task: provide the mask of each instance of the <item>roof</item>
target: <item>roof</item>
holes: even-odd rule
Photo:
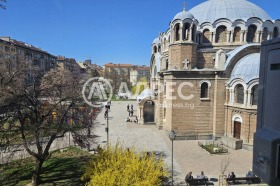
[[[144,99],[148,97],[154,97],[154,92],[150,89],[146,88],[148,89],[144,89],[138,97],[137,95],[137,100],[139,101]]]
[[[262,9],[256,5],[246,0],[208,0],[196,6],[189,11],[189,12],[193,14],[196,20],[197,19],[198,20],[200,24],[204,22],[208,22],[212,23],[219,19],[224,18],[226,18],[233,21],[239,19],[246,21],[250,18],[255,17],[259,18],[265,21],[266,20],[272,20],[272,18]]]
[[[131,67],[134,65],[130,64],[118,64],[108,63],[103,66],[108,67]]]
[[[158,36],[157,38],[154,39],[152,43],[153,44],[160,44],[160,40]]]
[[[245,83],[249,83],[251,80],[260,78],[259,77],[260,61],[260,53],[254,53],[245,56],[238,61],[233,70],[231,74],[231,77],[229,81],[230,82],[235,79],[242,79]]]
[[[176,14],[173,19],[172,22],[176,20],[193,19],[194,19],[193,13],[192,15],[190,12],[189,12],[185,10],[183,10],[183,11]]]

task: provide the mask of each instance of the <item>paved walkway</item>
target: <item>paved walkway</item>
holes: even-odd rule
[[[198,141],[174,141],[174,181],[179,185],[184,185],[184,178],[187,172],[192,171],[194,176],[198,175],[202,171],[210,178],[216,178],[220,175],[221,163],[225,158],[229,158],[231,162],[226,172],[233,171],[238,176],[245,176],[247,172],[252,166],[252,152],[244,150],[229,150],[229,154],[225,155],[211,155],[202,149],[197,144]],[[127,104],[133,104],[135,110],[137,105],[135,101],[116,101],[112,103],[111,110],[109,113],[109,140],[112,145],[118,142],[122,142],[127,147],[135,146],[140,149],[144,149],[147,151],[152,151],[162,153],[164,161],[169,170],[171,169],[171,142],[162,130],[158,130],[155,125],[141,125],[133,123],[126,123],[125,120],[128,116],[126,109]],[[106,121],[104,118],[104,108],[95,121],[93,132],[99,136],[96,140],[96,144],[106,145],[107,135],[105,131]],[[213,183],[217,186],[217,181]]]

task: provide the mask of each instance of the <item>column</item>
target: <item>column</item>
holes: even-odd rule
[[[251,90],[246,91],[248,92],[248,96],[247,103],[248,106],[251,106]]]
[[[230,38],[230,43],[233,43],[233,39],[234,31],[231,31]]]
[[[179,37],[179,41],[182,41],[183,40],[182,27],[180,24],[179,32],[180,36]]]
[[[229,43],[230,35],[230,31],[226,31],[226,43]]]
[[[244,31],[242,29],[240,32],[240,41],[241,43],[244,42]]]
[[[263,36],[263,31],[260,31],[260,42],[264,41],[262,40]]]
[[[247,31],[244,31],[244,42],[247,42]]]
[[[213,35],[212,42],[215,43],[216,37],[216,32],[213,32]]]
[[[200,44],[204,43],[203,42],[203,33],[200,33]]]
[[[188,41],[191,42],[192,40],[192,31],[193,25],[191,25],[189,30],[189,34]]]
[[[248,91],[244,89],[244,96],[243,105],[246,105],[247,101],[247,99],[248,95],[247,97]]]
[[[230,94],[229,99],[229,103],[232,103],[230,104],[234,103],[234,92],[233,88],[229,88],[229,92]]]
[[[258,31],[257,34],[257,38],[256,42],[259,43],[261,41],[260,36],[260,31]]]

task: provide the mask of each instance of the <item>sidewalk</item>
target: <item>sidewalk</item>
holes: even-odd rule
[[[209,154],[198,146],[198,141],[174,141],[174,178],[176,185],[185,185],[184,178],[189,171],[192,171],[195,178],[202,170],[208,178],[213,178],[217,179],[220,175],[221,163],[225,158],[229,158],[231,162],[225,173],[231,172],[235,172],[236,176],[240,176],[244,177],[248,171],[252,166],[252,152],[245,150],[233,150],[229,149],[229,154],[225,155],[211,155]],[[126,123],[125,119],[129,116],[125,106],[133,104],[135,110],[137,106],[136,101],[114,101],[111,106],[111,110],[109,112],[109,140],[112,145],[120,142],[127,147],[135,146],[139,149],[145,149],[145,151],[153,151],[162,154],[165,164],[171,172],[171,142],[168,137],[162,130],[158,130],[155,125],[141,125],[133,123]],[[106,145],[107,136],[105,129],[107,121],[104,118],[104,108],[98,116],[95,122],[94,121],[93,133],[99,136],[96,140],[95,146],[99,145]],[[214,181],[214,185],[218,185],[218,183]]]

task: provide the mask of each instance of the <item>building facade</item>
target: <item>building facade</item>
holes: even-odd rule
[[[173,17],[166,32],[161,33],[152,43],[152,53],[150,65],[151,73],[150,87],[154,92],[156,96],[141,100],[141,106],[149,102],[148,111],[153,107],[154,121],[159,128],[164,129],[167,133],[174,129],[178,139],[211,139],[224,138],[242,140],[244,148],[253,144],[253,135],[256,130],[256,121],[258,94],[258,81],[260,61],[260,43],[279,36],[280,21],[272,19],[266,12],[256,5],[246,0],[207,0],[188,11],[184,9]],[[145,110],[144,105],[142,114],[143,118]]]
[[[142,79],[140,78],[144,79],[143,78],[149,82],[150,76],[150,69],[149,67],[144,65],[142,66],[135,65],[134,67],[133,65],[133,69],[130,72],[130,81],[132,85],[135,85]]]

